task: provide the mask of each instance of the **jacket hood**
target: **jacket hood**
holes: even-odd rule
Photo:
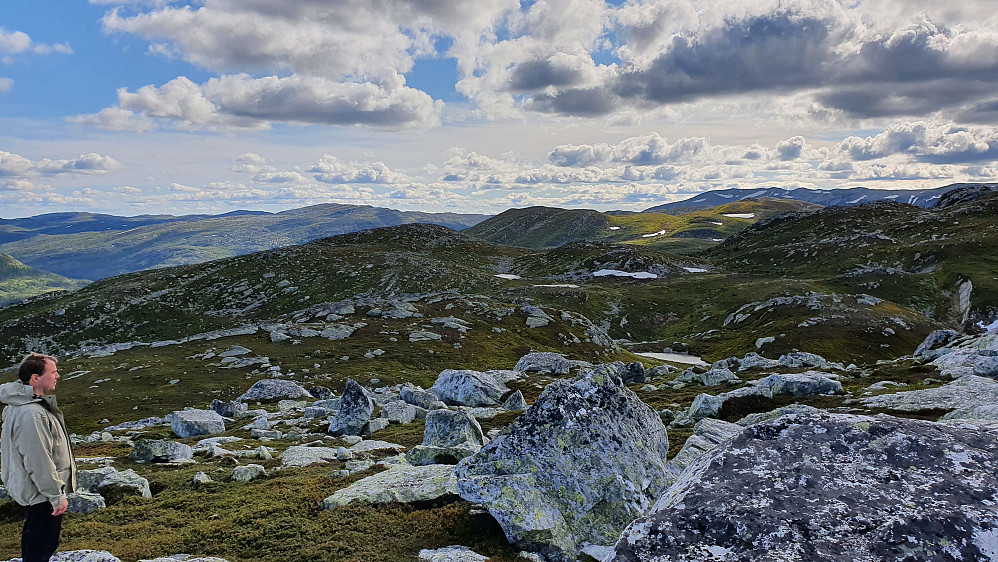
[[[23,405],[37,400],[34,396],[34,389],[29,385],[25,385],[19,380],[17,380],[0,385],[0,402],[7,405]]]

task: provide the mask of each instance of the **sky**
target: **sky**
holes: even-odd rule
[[[1,0],[0,5],[0,218],[83,211],[123,215],[221,213],[239,209],[275,211],[322,203],[342,203],[436,212],[497,213],[509,208],[539,205],[572,208],[639,210],[723,187],[926,189],[960,181],[998,182],[998,16],[994,0],[446,0],[89,0]]]

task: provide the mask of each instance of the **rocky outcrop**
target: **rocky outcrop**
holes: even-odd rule
[[[436,395],[447,405],[470,406],[495,406],[500,404],[502,396],[511,390],[494,375],[490,373],[471,370],[461,370],[445,369],[439,375],[431,390]]]
[[[666,468],[669,485],[676,481],[684,470],[697,459],[701,457],[722,443],[738,434],[743,430],[742,426],[720,420],[707,418],[700,421],[694,426],[693,433],[686,441],[681,449],[672,460],[667,463]]]
[[[191,447],[185,444],[166,440],[155,440],[141,439],[136,441],[132,450],[129,454],[129,458],[140,463],[161,463],[191,460],[193,456],[193,451]]]
[[[107,474],[95,487],[95,491],[101,494],[108,502],[113,502],[120,498],[128,496],[137,496],[145,498],[152,498],[150,485],[147,479],[141,476],[131,469],[123,471],[114,471]]]
[[[213,410],[188,409],[174,412],[168,417],[172,430],[177,436],[182,438],[223,433],[225,429],[225,422],[221,415]]]
[[[528,407],[521,391],[517,390],[506,399],[501,406],[504,410],[511,411],[524,411]]]
[[[625,525],[649,508],[665,487],[665,461],[669,442],[658,414],[644,403],[617,378],[587,372],[572,380],[560,380],[549,385],[531,407],[477,454],[460,462],[456,468],[458,493],[466,500],[483,504],[503,528],[509,541],[522,548],[539,551],[552,560],[574,560],[586,546],[613,544]]]
[[[370,394],[353,379],[347,379],[344,392],[339,403],[339,408],[328,429],[329,433],[339,436],[344,435],[359,435],[363,433],[368,422],[371,418],[374,411],[374,401]]]
[[[236,418],[247,411],[247,405],[241,402],[237,401],[224,402],[214,398],[210,406],[213,411],[224,417],[232,418]]]
[[[722,364],[716,364],[706,371],[701,372],[696,369],[690,368],[683,371],[680,375],[675,378],[674,382],[683,383],[689,383],[694,382],[706,386],[717,386],[723,383],[736,383],[743,382],[728,367],[725,362],[718,362]]]
[[[425,390],[417,386],[410,383],[405,383],[399,389],[400,399],[408,403],[426,410],[431,410],[441,408],[446,406],[437,395],[430,391]]]
[[[930,361],[949,352],[947,346],[959,338],[960,334],[954,330],[946,329],[941,330],[935,330],[930,333],[914,352],[914,357],[922,361]]]
[[[779,357],[779,365],[794,368],[813,368],[821,370],[845,370],[841,363],[833,363],[816,354],[803,352],[792,352]]]
[[[402,400],[393,400],[385,403],[382,407],[381,416],[389,420],[390,423],[397,423],[402,424],[409,423],[416,419],[417,413],[417,407]]]
[[[419,560],[422,562],[480,562],[489,560],[489,558],[476,553],[468,547],[460,546],[448,546],[448,547],[437,549],[422,549],[419,553]]]
[[[239,402],[271,402],[286,399],[312,398],[305,388],[292,381],[281,379],[265,379],[256,382],[242,395],[235,400]]]
[[[455,486],[454,467],[445,465],[411,466],[407,464],[389,466],[388,470],[360,480],[326,498],[323,503],[325,509],[332,509],[353,502],[369,504],[396,503],[411,503],[434,500],[456,495]]]
[[[910,412],[932,410],[966,408],[991,404],[998,404],[998,381],[989,378],[967,375],[943,386],[929,389],[884,394],[860,399],[859,402],[868,407]]]
[[[337,448],[325,447],[291,446],[279,455],[282,468],[297,467],[302,467],[317,463],[327,463],[338,459],[338,452]]]
[[[423,443],[413,448],[405,455],[410,464],[421,466],[431,464],[455,464],[462,459],[472,455],[481,448],[485,440],[481,426],[476,419],[467,412],[446,410],[438,410],[427,413]]]
[[[780,365],[780,361],[776,360],[768,359],[757,353],[753,352],[748,352],[741,360],[737,370],[740,372],[755,369],[771,369]]]
[[[610,561],[702,560],[748,561],[753,560],[994,560],[998,512],[998,459],[994,446],[998,429],[963,428],[916,420],[836,414],[789,416],[752,426],[694,462],[655,504],[654,512],[633,522],[622,536]]]

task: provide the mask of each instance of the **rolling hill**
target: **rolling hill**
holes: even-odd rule
[[[25,265],[8,254],[0,252],[0,306],[15,302],[51,291],[72,291],[87,285],[86,281],[70,279],[59,275],[39,271]]]

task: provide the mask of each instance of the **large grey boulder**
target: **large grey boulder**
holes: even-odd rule
[[[159,440],[141,439],[136,441],[132,450],[128,455],[130,459],[140,463],[159,463],[183,461],[192,459],[193,455],[193,449],[188,445],[181,443],[165,440]]]
[[[109,475],[118,471],[113,467],[107,466],[94,469],[77,470],[76,485],[76,490],[85,492],[98,493],[98,488],[101,482]]]
[[[541,374],[552,374],[565,375],[569,374],[571,364],[563,355],[551,352],[533,352],[525,355],[520,358],[514,368],[514,370],[524,372],[531,372]]]
[[[771,369],[780,366],[780,362],[777,360],[768,359],[757,353],[753,352],[748,352],[741,360],[737,370],[740,372],[755,369]]]
[[[712,366],[707,372],[698,372],[692,368],[684,370],[680,375],[675,378],[675,382],[688,383],[694,382],[706,386],[717,386],[723,383],[738,383],[742,381],[728,368],[726,364]]]
[[[461,370],[445,369],[439,375],[431,390],[436,395],[447,405],[472,406],[495,406],[500,404],[502,396],[511,390],[493,374],[471,370]]]
[[[360,480],[326,498],[323,504],[325,509],[332,509],[353,502],[368,504],[398,503],[409,503],[427,501],[456,496],[455,487],[454,467],[445,465],[411,466],[407,464],[391,465],[387,470]]]
[[[423,445],[446,447],[468,444],[480,447],[484,444],[484,434],[480,425],[476,419],[467,412],[446,410],[436,410],[428,413],[426,419],[425,424]]]
[[[878,561],[995,560],[998,521],[998,454],[994,445],[998,428],[958,427],[917,420],[837,414],[793,415],[751,426],[694,462],[655,504],[654,512],[633,522],[623,534],[610,561],[714,560],[745,561],[863,560]]]
[[[619,377],[625,384],[630,383],[642,383],[647,381],[643,364],[639,362],[625,363],[618,361],[600,364],[592,367],[592,371],[606,375]],[[567,369],[564,374],[567,374]]]
[[[240,417],[241,414],[247,411],[248,407],[247,405],[236,400],[228,402],[224,402],[217,399],[214,399],[211,404],[211,410],[224,417],[233,418]]]
[[[502,409],[509,411],[522,411],[526,410],[528,406],[520,390],[517,390],[505,400],[502,405]]]
[[[967,375],[941,387],[879,395],[860,399],[861,404],[868,407],[910,412],[924,410],[968,408],[998,403],[998,381],[989,378]]]
[[[946,414],[939,420],[944,422],[955,421],[963,422],[965,421],[998,423],[998,403],[994,403],[964,408],[960,408]]]
[[[339,408],[335,416],[329,425],[328,432],[336,436],[347,435],[359,435],[363,433],[368,422],[371,418],[374,411],[374,401],[369,392],[352,379],[347,379],[345,389],[339,403]]]
[[[285,399],[313,398],[304,387],[292,381],[281,379],[265,379],[256,382],[242,395],[235,400],[239,402],[270,402]]]
[[[697,459],[727,440],[732,438],[743,430],[742,426],[716,419],[706,418],[698,422],[694,427],[692,436],[688,437],[682,448],[673,459],[667,463],[666,468],[668,481],[670,485],[677,480],[682,472]]]
[[[50,558],[49,562],[122,562],[117,557],[113,556],[110,552],[86,549],[82,550],[57,552]],[[20,557],[12,560],[21,561]]]
[[[266,470],[262,465],[256,464],[236,466],[230,476],[230,481],[245,483],[266,476]]]
[[[489,558],[474,552],[469,547],[461,546],[450,546],[438,549],[421,549],[418,555],[421,562],[480,562],[489,560]]]
[[[770,375],[758,381],[757,386],[764,396],[771,398],[777,396],[791,396],[798,397],[803,396],[833,394],[843,390],[840,382],[832,378],[829,374],[818,371],[808,371],[803,373],[775,374]]]
[[[415,420],[417,415],[417,407],[402,400],[394,400],[385,403],[382,407],[381,416],[389,420],[390,423],[406,424]]]
[[[626,524],[646,511],[665,488],[668,439],[660,418],[617,378],[587,372],[572,380],[562,380],[549,384],[534,404],[477,454],[457,464],[458,492],[467,501],[483,504],[502,527],[509,541],[518,547],[541,552],[551,560],[574,560],[586,546],[613,544]]]
[[[172,431],[179,437],[183,438],[201,435],[211,435],[225,432],[225,421],[221,415],[213,410],[187,409],[173,412],[169,417]]]
[[[432,391],[425,390],[417,386],[410,383],[404,383],[400,389],[400,399],[408,403],[426,410],[432,410],[447,406]]]
[[[144,498],[152,498],[150,486],[147,479],[139,475],[133,469],[128,469],[124,471],[116,471],[108,474],[97,486],[97,491],[111,503],[123,497],[130,496],[136,496]]]

